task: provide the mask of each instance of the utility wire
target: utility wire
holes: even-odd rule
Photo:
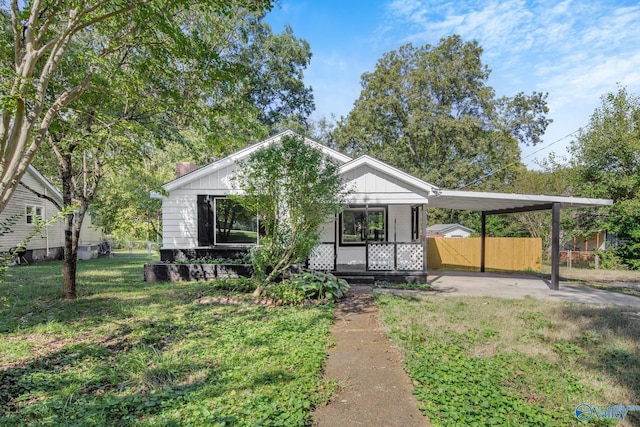
[[[566,139],[578,133],[582,129],[578,129],[557,140],[554,141],[545,146],[541,147],[522,158],[517,162],[513,162],[498,169],[488,173],[468,183],[462,185],[457,189],[463,189],[469,186],[477,184],[481,182],[485,179],[492,176],[498,172],[512,166],[517,164],[539,152],[549,148],[553,145]]]

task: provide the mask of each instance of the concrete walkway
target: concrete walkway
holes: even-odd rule
[[[403,369],[400,354],[385,335],[378,318],[378,311],[371,296],[371,287],[361,286],[352,286],[348,297],[336,304],[335,318],[331,333],[336,345],[330,349],[325,370],[325,377],[335,379],[338,385],[338,391],[332,396],[328,405],[317,407],[313,415],[314,426],[325,427],[356,426],[430,426],[428,419],[419,412],[417,399],[412,395],[413,387],[411,381]]]
[[[581,303],[627,306],[640,309],[640,297],[633,296],[611,291],[601,290],[570,284],[570,282],[560,282],[559,290],[555,291],[550,289],[550,285],[548,281],[531,276],[488,273],[451,272],[435,272],[429,275],[428,281],[433,290],[427,292],[446,296],[485,296],[518,299],[528,296],[543,300],[580,302]],[[426,291],[404,291],[379,289],[375,292],[392,293],[400,293],[409,295],[417,293],[422,293]]]

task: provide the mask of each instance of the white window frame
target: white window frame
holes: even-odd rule
[[[26,224],[34,224],[35,217],[39,217],[40,221],[44,220],[44,216],[45,212],[44,210],[44,206],[40,205],[25,205],[25,220]]]

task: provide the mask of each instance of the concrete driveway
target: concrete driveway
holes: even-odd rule
[[[631,296],[620,293],[588,288],[561,281],[558,291],[550,290],[550,282],[533,276],[490,273],[460,272],[438,272],[429,273],[428,281],[432,288],[437,294],[447,296],[486,296],[513,299],[519,299],[528,296],[543,300],[564,301],[570,301],[583,303],[627,306],[640,309],[640,297]],[[389,290],[377,289],[376,292],[398,293],[398,290]],[[403,291],[402,294],[420,293],[425,291]]]

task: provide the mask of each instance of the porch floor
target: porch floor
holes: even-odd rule
[[[428,271],[366,271],[363,269],[344,269],[340,268],[332,272],[335,276],[347,280],[348,283],[353,284],[361,284],[372,285],[377,281],[384,281],[394,283],[427,284]]]

